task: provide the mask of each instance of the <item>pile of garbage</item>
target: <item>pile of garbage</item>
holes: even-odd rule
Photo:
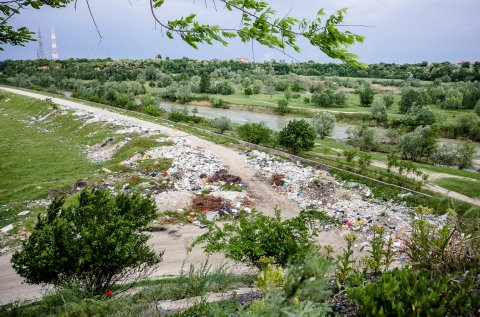
[[[302,166],[299,162],[295,163],[274,157],[260,151],[254,150],[245,153],[249,165],[256,170],[257,175],[270,183],[272,187],[298,205],[299,209],[303,209],[309,206],[315,206],[318,210],[322,210],[335,219],[337,223],[336,227],[342,230],[369,233],[373,225],[379,225],[385,227],[388,235],[392,235],[396,238],[408,232],[414,213],[412,208],[402,204],[375,199],[370,189],[362,184],[351,182],[338,181],[326,171],[318,170],[311,167]],[[442,222],[441,217],[432,217],[435,222]]]
[[[183,138],[170,138],[175,142],[174,145],[155,148],[146,152],[146,157],[155,159],[160,158],[173,158],[172,165],[167,171],[169,175],[175,175],[176,180],[174,186],[176,190],[200,191],[203,190],[216,190],[217,186],[210,184],[207,179],[208,175],[212,175],[221,170],[225,170],[225,167],[216,155],[207,151],[196,149],[188,145],[188,141]]]

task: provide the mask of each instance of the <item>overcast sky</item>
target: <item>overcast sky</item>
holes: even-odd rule
[[[354,46],[351,50],[361,56],[360,60],[367,63],[387,62],[404,63],[449,61],[454,62],[465,60],[480,61],[480,0],[313,0],[271,1],[282,17],[291,9],[291,15],[299,18],[312,17],[318,9],[323,7],[330,13],[337,9],[345,7],[349,9],[345,24],[371,25],[375,27],[352,27],[347,29],[366,36],[365,42]],[[138,59],[151,58],[159,54],[173,58],[187,57],[201,59],[227,59],[245,56],[251,60],[291,59],[274,50],[262,47],[258,44],[254,44],[253,55],[251,44],[244,44],[236,40],[227,47],[217,44],[213,46],[205,45],[196,50],[185,44],[180,40],[170,40],[163,36],[150,14],[148,0],[90,0],[91,7],[103,37],[100,41],[84,1],[78,0],[77,11],[72,5],[61,9],[42,8],[25,10],[13,20],[15,26],[26,26],[35,32],[40,28],[43,34],[46,55],[50,57],[50,32],[53,25],[57,35],[57,43],[60,59],[73,58],[127,58]],[[203,0],[167,0],[158,15],[164,18],[185,16],[192,12],[198,13],[200,19],[209,23],[231,26],[237,26],[240,21],[238,15],[226,13],[217,1],[218,12],[214,10],[212,0],[207,0],[208,9]],[[34,42],[22,47],[6,46],[4,51],[0,53],[0,59],[35,59],[38,44]],[[300,42],[303,51],[299,54],[291,54],[301,61],[315,60],[321,62],[332,61],[320,51],[304,42]]]

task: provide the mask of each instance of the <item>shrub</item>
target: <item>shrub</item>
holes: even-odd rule
[[[471,167],[476,152],[475,147],[475,146],[472,141],[468,141],[457,147],[456,158],[456,162],[459,169],[462,169]]]
[[[456,125],[458,130],[461,135],[472,138],[473,139],[475,138],[479,130],[480,124],[480,120],[476,117],[465,113],[457,117]]]
[[[431,208],[419,206],[416,210],[416,216],[412,223],[412,232],[410,240],[406,245],[406,254],[410,259],[413,267],[418,269],[435,271],[441,273],[451,273],[470,270],[474,272],[478,271],[480,267],[480,251],[470,241],[475,240],[475,237],[466,236],[461,232],[459,219],[453,210],[449,210],[447,220],[445,224],[438,228],[434,223],[430,222],[428,218],[433,212]]]
[[[126,277],[133,278],[135,273],[142,273],[161,261],[163,252],[156,254],[147,245],[148,236],[139,231],[157,216],[153,200],[135,195],[119,194],[115,197],[105,190],[95,190],[85,189],[80,193],[78,205],[71,207],[64,207],[64,199],[55,199],[49,207],[45,217],[40,217],[31,235],[22,245],[22,249],[14,254],[11,260],[16,271],[30,283],[47,283],[57,285],[65,283],[79,282],[87,289],[93,292],[104,291]]]
[[[221,82],[216,82],[210,90],[210,92],[223,95],[231,95],[235,93],[235,90],[231,84],[227,81],[219,81]]]
[[[209,231],[197,238],[189,248],[205,242],[204,251],[209,254],[222,252],[228,258],[261,268],[264,266],[263,259],[271,257],[273,264],[286,267],[289,262],[302,260],[308,255],[315,244],[314,237],[316,230],[315,224],[318,219],[322,219],[326,217],[323,213],[311,209],[301,211],[297,217],[281,220],[280,211],[276,210],[276,217],[271,217],[253,209],[251,214],[242,213],[239,218],[230,223],[225,223],[222,228],[214,223],[209,224]]]
[[[312,125],[316,132],[319,136],[322,140],[323,139],[327,136],[328,136],[332,133],[335,126],[336,120],[334,115],[328,112],[321,112],[319,115],[315,116],[312,120]]]
[[[436,164],[452,166],[456,165],[457,161],[457,158],[456,147],[451,144],[446,143],[448,144],[442,144],[438,146],[433,154],[432,159],[432,161]]]
[[[404,125],[412,127],[423,126],[428,126],[432,125],[436,122],[436,118],[434,113],[429,106],[413,106],[408,110],[407,115],[403,122]]]
[[[303,101],[305,104],[309,104],[310,103],[310,99],[309,97],[305,97],[304,96]],[[480,117],[480,103],[479,105],[479,109],[478,113]]]
[[[192,93],[190,85],[180,85],[176,90],[175,95],[176,101],[180,103],[185,103],[191,100],[192,96]]]
[[[376,100],[373,104],[373,105],[370,110],[373,119],[379,123],[383,123],[387,122],[388,117],[387,114],[387,108],[383,102]]]
[[[211,97],[210,100],[210,102],[214,108],[218,108],[227,109],[228,107],[226,101],[220,98],[215,97]]]
[[[480,117],[480,100],[478,100],[474,108],[475,113]]]
[[[375,94],[373,90],[370,86],[363,87],[365,88],[360,89],[358,93],[359,93],[360,101],[361,106],[365,107],[369,107],[373,102]]]
[[[244,88],[244,94],[247,96],[253,95],[253,90],[251,86],[247,86],[249,87]]]
[[[369,128],[365,125],[361,126],[347,128],[347,133],[351,143],[355,146],[357,146],[363,151],[369,151],[377,149],[379,145],[377,137],[373,129]]]
[[[445,109],[454,109],[452,110],[458,109],[462,106],[462,102],[463,96],[461,92],[456,89],[451,88],[447,91],[444,99],[440,106]]]
[[[172,121],[177,122],[188,121],[188,114],[186,114],[183,112],[177,109],[172,109],[167,118]]]
[[[151,105],[147,106],[144,106],[143,109],[144,113],[154,116],[161,116],[163,112],[163,110],[157,106]]]
[[[422,106],[427,104],[428,102],[428,97],[426,93],[426,92],[415,90],[417,89],[410,88],[406,88],[402,93],[402,95],[399,104],[399,109],[400,113],[407,113],[410,108],[414,106]]]
[[[316,106],[323,107],[340,107],[345,105],[346,103],[346,97],[344,93],[342,92],[335,92],[335,91],[331,89],[327,89],[320,93],[314,93],[312,96],[311,100]]]
[[[332,265],[331,261],[328,257],[310,249],[310,253],[303,261],[293,264],[288,267],[288,273],[282,286],[279,287],[274,285],[267,288],[264,299],[253,302],[250,308],[252,313],[244,315],[253,316],[321,316],[326,316],[329,311],[329,308],[326,301],[330,293],[326,290],[327,282],[326,276],[330,274],[332,270]]]
[[[238,136],[243,140],[251,143],[258,144],[267,144],[270,142],[273,131],[266,126],[264,122],[258,123],[249,123],[238,126],[237,129]]]
[[[219,118],[215,118],[212,124],[213,127],[219,130],[220,134],[222,134],[226,131],[228,130],[232,130],[232,123],[230,119],[227,117],[223,116]]]
[[[381,280],[348,290],[349,297],[358,303],[362,314],[369,316],[460,316],[473,315],[480,307],[480,298],[475,293],[475,284],[469,275],[459,278],[451,275],[436,276],[431,273],[408,269],[396,270],[382,274]]]
[[[278,114],[282,115],[290,112],[289,108],[288,107],[288,100],[284,99],[280,99],[278,102],[276,109],[275,107],[275,112]]]
[[[155,100],[153,96],[150,94],[146,94],[141,97],[141,104],[143,107],[148,106],[154,105],[155,104]]]
[[[313,148],[315,143],[316,133],[314,129],[307,121],[303,119],[299,120],[293,119],[280,131],[278,139],[279,144],[294,154],[297,154],[301,151],[309,150]]]
[[[410,160],[419,161],[423,159],[430,159],[436,148],[437,142],[437,138],[435,129],[430,126],[424,127],[417,127],[413,132],[407,133],[400,137],[398,144],[398,147],[402,153],[402,157]]]
[[[391,95],[384,95],[383,97],[383,101],[387,109],[389,109],[394,103],[394,97]]]

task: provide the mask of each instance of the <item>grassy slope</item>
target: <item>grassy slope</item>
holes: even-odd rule
[[[99,169],[99,165],[88,161],[82,150],[87,146],[100,142],[111,130],[102,126],[98,123],[82,126],[82,121],[71,115],[62,115],[48,103],[12,94],[1,93],[4,97],[0,102],[0,129],[2,137],[0,141],[0,168],[2,176],[0,180],[0,226],[7,224],[11,217],[21,208],[24,201],[41,198],[51,191],[67,186],[72,186],[76,180],[90,175]],[[33,122],[32,117],[41,117],[47,114],[51,115],[41,122]]]
[[[461,179],[455,178],[442,178],[435,181],[436,184],[440,186],[449,190],[457,192],[469,197],[474,198],[480,198],[480,182]]]
[[[0,102],[0,154],[0,169],[1,173],[0,182],[0,228],[16,220],[16,214],[24,208],[27,201],[42,198],[52,191],[64,189],[68,191],[72,188],[76,180],[87,177],[92,184],[101,179],[97,172],[103,166],[113,169],[122,161],[139,152],[160,144],[151,138],[146,138],[135,135],[117,135],[119,140],[128,136],[132,139],[120,149],[109,162],[99,163],[94,163],[88,160],[85,154],[86,147],[99,143],[113,133],[117,129],[109,124],[93,123],[86,125],[72,113],[62,114],[46,102],[4,92],[0,96],[5,96]],[[43,117],[51,114],[40,122],[33,119]]]

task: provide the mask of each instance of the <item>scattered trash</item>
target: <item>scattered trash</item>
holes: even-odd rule
[[[5,234],[12,230],[14,228],[13,224],[10,224],[6,226],[1,229],[0,228],[0,232],[4,233]]]
[[[210,177],[208,177],[208,182],[220,182],[220,181],[231,184],[238,184],[242,183],[242,179],[239,177],[228,173],[226,169],[222,169],[218,171],[217,171]]]
[[[197,195],[193,200],[191,208],[196,212],[215,211],[221,210],[228,213],[231,209],[231,202],[223,199],[219,197],[215,197],[210,195],[201,196]]]
[[[18,216],[26,216],[30,214],[30,210],[27,210],[23,211],[19,213],[18,212]]]

